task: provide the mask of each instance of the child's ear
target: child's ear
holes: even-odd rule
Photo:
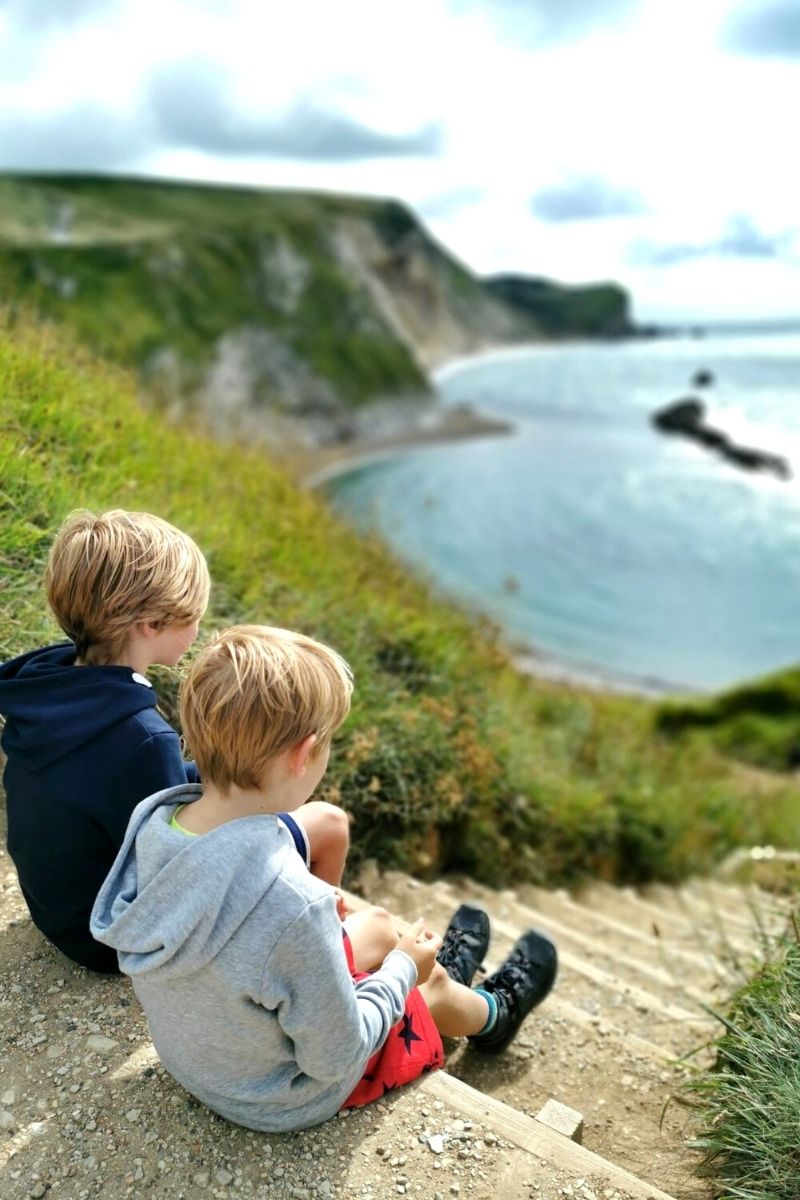
[[[301,776],[305,774],[306,768],[314,747],[317,740],[317,734],[311,734],[291,749],[289,757],[289,764],[292,775]]]
[[[150,622],[137,622],[135,626],[136,633],[147,640],[151,640],[157,636],[160,631],[160,627]]]

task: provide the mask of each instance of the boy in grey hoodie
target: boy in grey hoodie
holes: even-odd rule
[[[548,993],[555,974],[555,952],[547,939],[525,934],[506,963],[477,990],[467,986],[485,950],[485,941],[462,928],[450,939],[447,969],[434,960],[443,943],[420,922],[399,940],[382,909],[342,917],[333,888],[308,873],[276,813],[294,811],[307,800],[325,773],[333,734],[348,714],[352,684],[349,668],[335,652],[299,634],[260,626],[241,626],[226,631],[199,654],[180,697],[183,728],[204,782],[170,788],[146,799],[134,811],[119,855],[97,898],[90,921],[93,937],[117,950],[122,971],[130,974],[163,1065],[194,1095],[223,1116],[254,1129],[280,1131],[304,1128],[333,1116],[340,1108],[365,1103],[443,1062],[440,1036],[472,1036],[477,1047],[491,1052],[507,1044],[528,1011]]]

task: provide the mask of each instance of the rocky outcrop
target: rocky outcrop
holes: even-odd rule
[[[791,469],[786,459],[770,452],[736,444],[723,432],[705,423],[705,405],[696,397],[686,397],[656,411],[651,418],[653,425],[663,433],[682,435],[718,453],[729,462],[742,469],[750,471],[769,471],[785,481],[791,478]]]

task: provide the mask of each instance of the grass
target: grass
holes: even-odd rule
[[[690,1086],[689,1099],[702,1110],[702,1125],[695,1143],[704,1153],[700,1174],[712,1181],[716,1195],[724,1200],[797,1200],[800,1184],[800,1053],[800,944],[796,938],[786,940],[780,959],[768,964],[737,994],[724,1021],[725,1032],[718,1043],[715,1069],[698,1077]]]
[[[39,579],[51,538],[65,514],[75,507],[123,507],[156,511],[192,534],[208,556],[215,588],[204,631],[238,621],[261,621],[295,627],[332,643],[352,662],[358,684],[353,713],[337,743],[322,796],[341,801],[354,816],[353,864],[369,857],[425,875],[459,868],[490,884],[517,879],[566,882],[590,874],[616,880],[673,879],[704,868],[739,844],[793,845],[800,837],[800,788],[790,776],[744,774],[698,732],[684,744],[658,732],[652,707],[636,700],[587,694],[521,677],[510,665],[492,627],[462,613],[411,576],[376,539],[360,537],[313,495],[303,492],[263,453],[217,444],[190,428],[174,426],[139,405],[132,377],[97,362],[61,334],[17,319],[0,330],[0,655],[9,658],[57,635],[47,615]],[[173,714],[177,676],[164,674],[158,688],[167,712]]]
[[[357,408],[382,394],[397,397],[428,392],[428,384],[408,349],[386,322],[364,284],[339,263],[332,239],[340,221],[355,219],[378,228],[401,215],[416,224],[400,205],[386,201],[125,179],[0,176],[0,303],[20,303],[64,325],[103,358],[147,374],[166,349],[180,361],[183,395],[195,393],[213,360],[219,340],[231,332],[268,330],[290,358],[296,355],[313,377],[328,384],[343,409]],[[289,311],[284,304],[288,289],[276,264],[289,253],[306,273]],[[60,243],[52,237],[65,213],[69,239]]]
[[[800,669],[792,668],[746,684],[706,700],[663,705],[659,714],[657,727],[669,736],[687,736],[698,730],[725,754],[760,767],[778,771],[795,770],[800,762]]]

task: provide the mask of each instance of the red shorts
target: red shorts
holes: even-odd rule
[[[430,1071],[443,1066],[444,1056],[441,1038],[428,1008],[416,986],[407,996],[403,1018],[391,1029],[383,1046],[369,1059],[363,1076],[343,1105],[343,1109],[365,1105]],[[343,942],[350,971],[355,981],[368,977],[368,973],[355,970],[350,940],[345,934]]]

